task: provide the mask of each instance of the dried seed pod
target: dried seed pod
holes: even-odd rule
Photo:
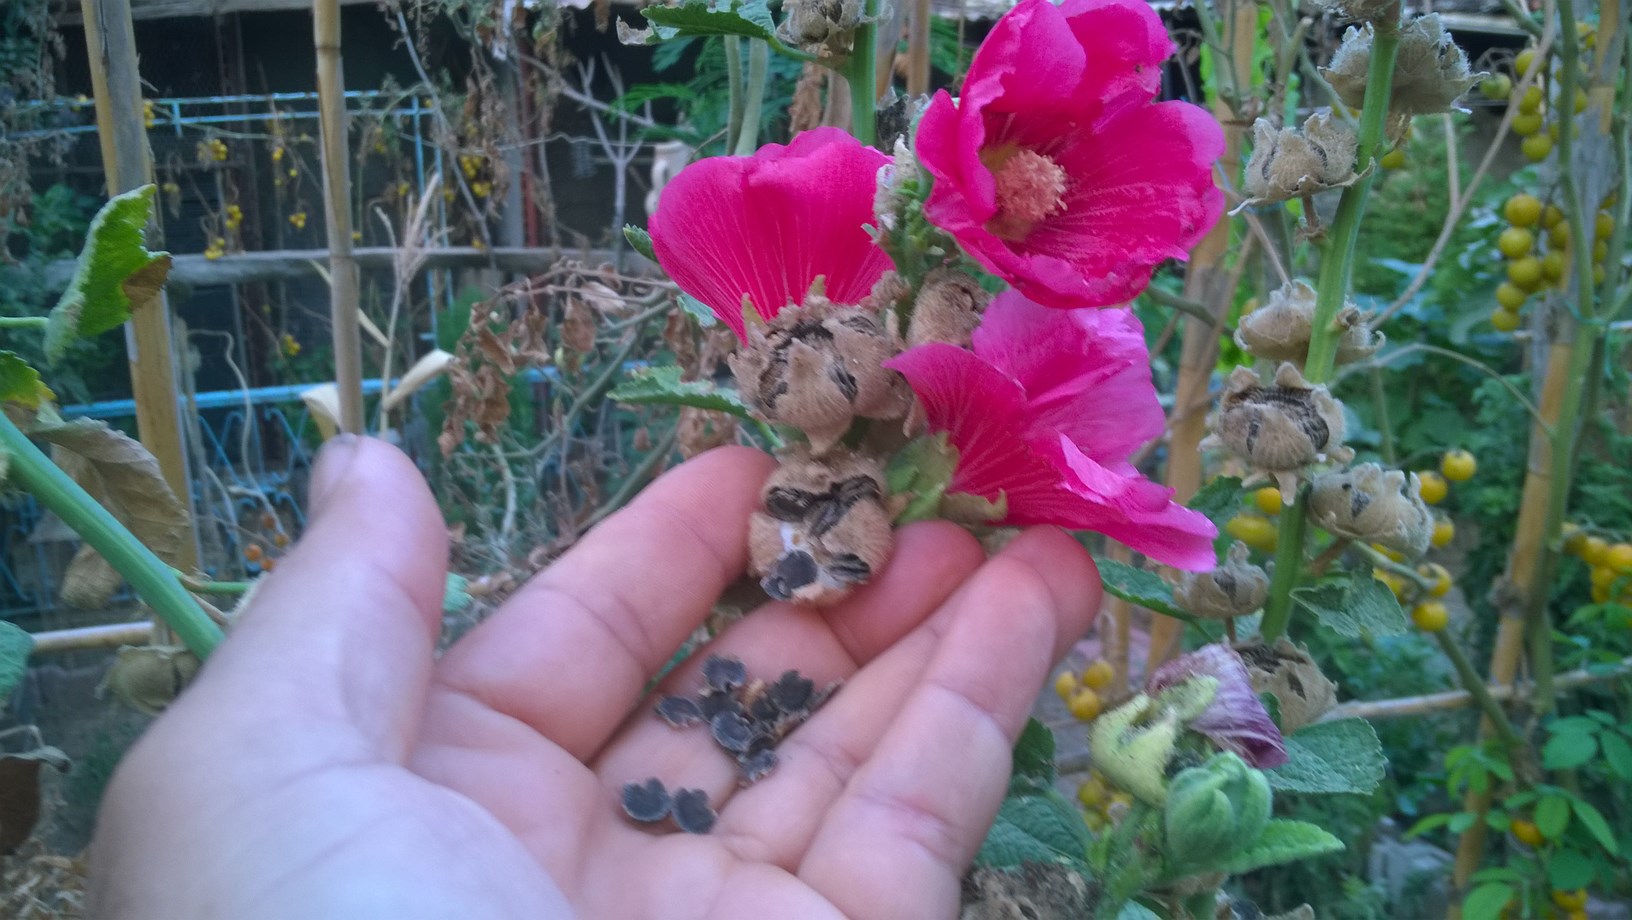
[[[1342,445],[1344,422],[1341,406],[1322,385],[1311,385],[1291,363],[1281,363],[1271,385],[1264,385],[1253,371],[1241,366],[1229,376],[1214,422],[1213,432],[1204,442],[1203,447],[1224,446],[1244,460],[1256,474],[1275,479],[1284,495],[1295,493],[1299,471],[1311,464],[1329,459],[1347,463],[1354,453]]]
[[[1315,0],[1314,7],[1340,14],[1348,19],[1374,21],[1381,20],[1398,22],[1399,10],[1396,0]]]
[[[1390,119],[1401,124],[1411,116],[1442,113],[1453,109],[1458,98],[1487,74],[1471,72],[1466,55],[1445,29],[1437,13],[1414,18],[1401,27],[1389,106]],[[1356,108],[1362,105],[1367,84],[1374,38],[1374,26],[1369,22],[1360,27],[1349,27],[1329,66],[1321,70],[1344,103]]]
[[[622,788],[621,800],[624,811],[633,820],[643,823],[654,823],[662,820],[669,815],[673,803],[662,782],[654,776],[643,783],[628,783]]]
[[[849,51],[856,27],[861,23],[863,11],[859,0],[790,0],[784,3],[785,17],[779,29],[787,42],[815,54],[843,54]]]
[[[1237,345],[1257,357],[1303,365],[1307,358],[1316,303],[1316,290],[1303,280],[1291,280],[1275,291],[1265,305],[1243,316],[1234,336]],[[1371,330],[1359,309],[1347,303],[1335,316],[1335,323],[1342,329],[1335,357],[1335,364],[1346,364],[1370,356],[1384,344],[1385,336]]]
[[[1260,118],[1254,123],[1254,147],[1245,171],[1244,187],[1251,203],[1284,201],[1351,184],[1358,178],[1355,168],[1357,136],[1345,123],[1332,119],[1329,112],[1323,111],[1310,116],[1301,129],[1288,127],[1277,130],[1268,120]]]
[[[727,656],[711,655],[705,660],[702,671],[704,679],[710,688],[717,691],[728,691],[741,686],[746,682],[746,668],[741,660]]]
[[[838,601],[857,585],[869,580],[887,561],[893,540],[892,520],[884,505],[884,484],[880,465],[873,459],[842,450],[819,460],[798,454],[789,455],[767,481],[762,494],[766,511],[750,518],[750,571],[759,576],[767,594],[776,599],[823,605]]]
[[[1245,544],[1237,540],[1232,545],[1225,563],[1209,572],[1185,573],[1173,593],[1174,601],[1183,609],[1199,616],[1215,619],[1226,619],[1250,614],[1263,606],[1268,594],[1269,577],[1262,568],[1249,562],[1250,551]]]
[[[688,697],[669,695],[660,699],[655,708],[658,716],[673,727],[686,727],[703,723],[706,719],[701,708],[696,700]]]
[[[709,804],[707,793],[700,789],[677,789],[673,795],[672,808],[672,815],[677,825],[682,831],[695,834],[706,834],[710,832],[718,816]]]
[[[1257,642],[1237,648],[1247,665],[1254,692],[1271,694],[1277,700],[1282,732],[1289,735],[1300,728],[1313,723],[1335,706],[1337,685],[1323,674],[1304,648],[1281,636],[1272,648]]]
[[[1433,517],[1421,495],[1421,484],[1416,474],[1384,469],[1377,464],[1367,463],[1350,469],[1324,473],[1314,478],[1309,499],[1309,514],[1312,521],[1329,532],[1353,539],[1375,543],[1414,557],[1426,553],[1433,530]]]
[[[928,273],[915,299],[911,321],[907,334],[907,348],[933,342],[947,343],[966,348],[970,345],[972,333],[979,324],[982,311],[992,298],[973,277],[964,272],[949,268],[937,268]]]
[[[766,326],[750,325],[744,346],[729,360],[741,394],[750,407],[765,419],[793,426],[806,434],[813,454],[820,456],[832,450],[856,418],[891,419],[903,417],[911,403],[910,393],[900,375],[881,366],[899,350],[897,338],[887,330],[879,315],[863,307],[835,306],[814,289],[800,308],[784,310]]]

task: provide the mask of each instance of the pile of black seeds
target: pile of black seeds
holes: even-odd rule
[[[707,724],[714,742],[737,762],[740,785],[748,786],[766,777],[777,765],[775,746],[816,711],[837,688],[837,683],[817,691],[813,682],[795,670],[787,670],[776,681],[749,680],[743,663],[734,657],[710,656],[703,665],[704,686],[692,696],[667,695],[657,702],[655,713],[672,727],[683,728]],[[693,833],[708,833],[716,817],[703,790],[678,789],[671,795],[659,779],[651,778],[644,782],[625,785],[622,797],[624,811],[636,822],[651,824],[672,817],[679,829]]]

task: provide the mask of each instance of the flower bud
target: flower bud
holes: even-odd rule
[[[1247,664],[1251,683],[1256,693],[1270,693],[1277,701],[1282,731],[1289,734],[1316,721],[1336,704],[1337,685],[1323,674],[1304,648],[1295,645],[1283,636],[1271,647],[1256,643],[1240,647],[1238,651]]]
[[[1466,55],[1445,30],[1438,14],[1429,14],[1411,20],[1401,27],[1389,106],[1389,118],[1397,123],[1416,115],[1442,113],[1453,109],[1455,100],[1488,74],[1471,72]],[[1374,27],[1369,21],[1362,27],[1350,27],[1330,64],[1322,72],[1344,103],[1359,108],[1363,103],[1373,47]]]
[[[1309,500],[1310,519],[1325,530],[1344,537],[1378,544],[1413,557],[1426,553],[1433,530],[1433,517],[1421,495],[1421,484],[1416,474],[1384,469],[1372,462],[1351,469],[1324,473],[1314,479]]]
[[[1183,609],[1198,616],[1221,620],[1250,614],[1263,606],[1268,594],[1269,578],[1264,570],[1248,561],[1250,551],[1244,542],[1236,541],[1232,545],[1225,563],[1208,572],[1184,573],[1173,594],[1175,602]]]
[[[1272,293],[1268,303],[1242,317],[1235,334],[1236,344],[1256,357],[1302,365],[1307,359],[1312,332],[1316,301],[1316,290],[1303,280],[1291,280]],[[1346,364],[1370,356],[1384,344],[1384,335],[1372,331],[1357,307],[1347,303],[1337,314],[1334,321],[1341,331],[1335,356],[1335,364]]]
[[[885,487],[882,468],[876,459],[840,450],[818,459],[797,452],[786,457],[766,482],[762,494],[765,511],[753,514],[749,529],[750,570],[759,577],[765,590],[773,599],[818,605],[834,604],[882,569],[894,544],[891,516],[885,505]]]
[[[1172,778],[1164,811],[1165,853],[1173,873],[1188,874],[1187,870],[1205,870],[1223,861],[1228,855],[1248,848],[1259,839],[1270,819],[1273,795],[1265,776],[1231,752],[1215,754],[1205,764],[1181,771]]]
[[[931,342],[947,343],[966,348],[970,345],[972,333],[979,324],[982,312],[992,297],[972,276],[952,268],[937,268],[928,273],[915,299],[912,316],[907,335],[907,348]]]
[[[1260,118],[1255,122],[1253,151],[1245,170],[1245,192],[1256,202],[1283,201],[1350,184],[1356,179],[1355,165],[1357,137],[1350,127],[1323,110],[1309,117],[1301,130],[1288,127],[1277,131],[1268,120]]]
[[[800,308],[783,310],[766,326],[750,325],[743,348],[729,359],[744,401],[767,420],[784,423],[805,432],[813,454],[822,455],[834,447],[856,418],[891,419],[905,415],[912,398],[901,376],[880,366],[898,351],[898,342],[875,313],[864,308],[833,305],[815,287]]]
[[[1179,719],[1176,710],[1159,704],[1148,695],[1139,694],[1121,706],[1099,716],[1090,729],[1090,749],[1094,767],[1115,785],[1151,805],[1162,805],[1167,795],[1166,771],[1174,752],[1179,729]]]
[[[862,22],[863,12],[860,0],[788,0],[784,3],[785,17],[778,29],[788,43],[815,54],[831,56],[848,53],[855,29]]]
[[[1344,422],[1342,408],[1323,385],[1311,385],[1292,363],[1281,363],[1272,384],[1265,386],[1250,368],[1239,367],[1229,376],[1214,423],[1214,430],[1202,447],[1224,446],[1245,461],[1256,474],[1275,479],[1284,495],[1295,491],[1300,469],[1329,458],[1345,463],[1354,453],[1342,445]]]

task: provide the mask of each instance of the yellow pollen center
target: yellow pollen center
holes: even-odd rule
[[[1001,239],[1020,240],[1040,221],[1064,209],[1063,197],[1068,181],[1065,171],[1051,158],[1026,148],[1014,148],[999,155],[990,165],[995,179],[998,213],[988,222],[987,229]]]

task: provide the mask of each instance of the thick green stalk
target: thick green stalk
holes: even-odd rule
[[[728,119],[725,138],[727,152],[734,151],[740,131],[744,100],[741,57],[740,50],[740,40],[734,36],[722,36],[727,68],[728,96]]]
[[[44,330],[48,324],[48,318],[43,316],[22,316],[16,317],[0,316],[0,329],[11,328],[26,328],[40,330]]]
[[[848,85],[851,101],[852,134],[866,146],[874,146],[876,142],[877,96],[876,88],[877,22],[879,11],[879,0],[866,0],[861,21],[855,30],[851,55],[841,71]]]
[[[765,42],[748,38],[749,55],[746,79],[746,90],[742,111],[739,133],[734,142],[735,146],[733,153],[739,156],[751,155],[757,148],[767,77],[769,48]]]
[[[1524,750],[1524,742],[1500,706],[1496,702],[1484,680],[1475,669],[1455,639],[1442,630],[1434,633],[1434,637],[1457,672],[1460,681],[1493,726],[1503,743],[1512,751]]]
[[[224,636],[181,585],[169,567],[135,537],[119,521],[35,446],[10,418],[0,412],[0,448],[10,456],[10,476],[42,504],[59,517],[133,586],[138,595],[173,629],[192,652],[204,659]]]
[[[1375,22],[1372,52],[1360,122],[1357,165],[1371,172],[1343,191],[1320,268],[1311,340],[1304,375],[1312,383],[1323,383],[1331,376],[1338,342],[1334,321],[1347,297],[1359,229],[1375,171],[1373,161],[1383,140],[1399,43],[1398,6],[1394,4],[1390,13]],[[1284,633],[1291,616],[1292,600],[1290,595],[1300,576],[1306,530],[1304,494],[1300,494],[1292,507],[1282,509],[1275,569],[1260,631],[1266,642],[1273,642]]]

